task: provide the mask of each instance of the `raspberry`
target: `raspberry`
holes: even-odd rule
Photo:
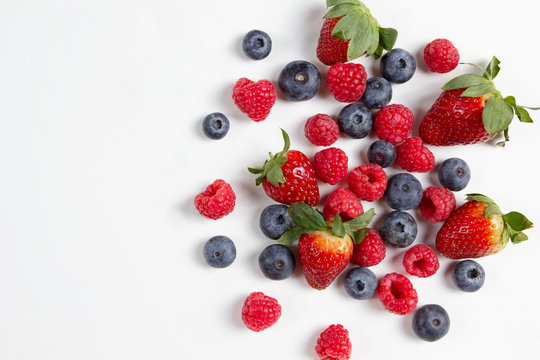
[[[240,110],[248,115],[248,117],[257,122],[259,122],[267,118],[273,105],[275,104],[277,93],[274,84],[267,80],[259,80],[258,82],[254,82],[246,78],[240,78],[233,87],[233,92],[232,96],[235,104],[238,106]]]
[[[320,146],[330,146],[338,139],[339,135],[339,127],[337,123],[334,119],[327,115],[323,114],[318,114],[313,116],[308,119],[305,125],[304,131],[306,137],[312,144]]]
[[[354,169],[349,173],[347,181],[349,187],[361,200],[370,201],[375,201],[381,198],[386,190],[387,182],[387,177],[382,167],[376,164],[364,164]]]
[[[384,107],[379,110],[375,117],[374,123],[374,127],[376,135],[379,139],[387,141],[395,145],[406,139],[410,134],[414,120],[414,116],[411,110],[404,106],[399,104],[392,104]]]
[[[217,179],[202,192],[195,197],[194,202],[195,206],[200,214],[208,218],[216,220],[223,217],[233,211],[235,204],[236,197],[230,185],[223,180]]]
[[[321,333],[317,341],[315,350],[321,360],[346,360],[350,359],[352,349],[352,345],[349,338],[349,332],[340,324],[335,324],[330,326]]]
[[[421,138],[417,137],[412,137],[407,139],[402,143],[396,147],[397,153],[396,161],[402,169],[411,172],[426,172],[432,169],[435,164],[435,159],[433,154],[427,147],[423,145]]]
[[[313,165],[316,176],[322,181],[329,184],[334,185],[344,179],[347,174],[348,168],[348,158],[344,151],[334,147],[330,147],[317,152],[314,157]]]
[[[460,56],[457,49],[448,39],[435,39],[424,48],[424,59],[426,64],[430,71],[440,73],[446,73],[456,68],[460,60]]]
[[[439,263],[438,258],[434,250],[428,246],[420,244],[412,247],[406,252],[403,258],[403,264],[406,271],[411,275],[424,278],[435,274],[439,267]]]
[[[418,300],[417,293],[409,279],[404,275],[396,273],[389,273],[381,280],[377,289],[377,294],[380,300],[388,311],[401,315],[404,315],[412,312],[416,308]]]
[[[323,211],[324,218],[328,221],[332,221],[335,215],[338,213],[343,221],[348,221],[362,214],[363,214],[363,207],[360,201],[352,191],[346,188],[339,187],[330,194],[324,206]]]
[[[242,311],[242,319],[244,323],[249,329],[257,332],[266,329],[276,323],[281,315],[281,307],[275,298],[267,296],[261,292],[253,292],[245,299]]]
[[[421,202],[420,201],[419,207],[420,211],[426,220],[433,223],[445,221],[456,207],[456,200],[452,191],[443,187],[431,186],[424,190]]]
[[[361,64],[353,63],[336,63],[328,70],[327,77],[328,89],[337,101],[350,103],[358,101],[361,97],[366,89],[367,75],[365,69]]]
[[[351,261],[361,267],[368,267],[376,265],[384,259],[386,254],[386,250],[382,238],[375,230],[366,228],[367,232],[362,240],[357,234],[355,237],[355,243],[352,256]]]

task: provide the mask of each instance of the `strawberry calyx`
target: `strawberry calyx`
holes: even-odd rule
[[[281,165],[287,162],[288,158],[284,154],[289,150],[290,146],[290,139],[287,133],[284,129],[281,129],[284,142],[283,150],[275,154],[269,153],[269,159],[265,161],[262,169],[248,167],[248,171],[253,174],[261,174],[256,179],[256,186],[260,185],[265,178],[274,186],[278,186],[282,184],[286,181],[282,170]]]

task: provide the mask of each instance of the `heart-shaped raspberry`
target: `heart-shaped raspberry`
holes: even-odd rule
[[[430,170],[434,167],[435,160],[433,154],[427,147],[423,145],[422,140],[418,137],[412,137],[407,139],[396,148],[397,152],[396,160],[400,167],[405,170],[411,172],[426,172]]]
[[[277,92],[273,83],[267,80],[260,80],[255,82],[246,78],[240,78],[233,87],[233,91],[232,98],[241,111],[245,113],[254,121],[258,122],[266,119],[269,114],[271,109],[275,103],[277,95]]]

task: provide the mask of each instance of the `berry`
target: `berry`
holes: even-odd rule
[[[458,262],[454,268],[452,275],[452,279],[455,285],[460,289],[467,292],[474,292],[478,290],[483,286],[485,279],[485,272],[483,268],[480,264],[473,260],[465,260]]]
[[[392,176],[388,181],[386,192],[386,199],[388,206],[396,210],[407,210],[416,208],[420,204],[423,193],[421,184],[417,178],[408,173],[399,173]]]
[[[363,207],[360,201],[352,191],[346,188],[338,187],[330,194],[323,208],[323,213],[325,220],[332,221],[335,215],[338,213],[343,221],[348,221],[362,214],[363,214]]]
[[[367,228],[355,234],[353,254],[350,261],[361,267],[370,267],[378,264],[385,258],[386,250],[382,239],[378,232],[372,229],[367,229]]]
[[[195,196],[194,203],[196,208],[200,214],[208,218],[216,220],[221,218],[232,212],[234,210],[236,197],[230,185],[223,180],[217,179],[205,189],[206,190]]]
[[[242,44],[242,48],[245,55],[254,60],[260,60],[266,58],[269,54],[271,50],[272,46],[272,42],[270,36],[266,33],[260,30],[252,30],[247,33],[243,39]]]
[[[347,181],[349,187],[361,200],[370,201],[375,201],[381,198],[386,190],[387,182],[387,177],[382,167],[376,164],[365,164],[359,166],[351,171],[348,176]]]
[[[262,232],[269,238],[273,239],[277,239],[287,230],[291,228],[295,225],[288,213],[288,206],[279,204],[274,204],[266,207],[262,212],[260,216],[259,225]]]
[[[346,360],[350,359],[352,348],[349,336],[349,332],[340,324],[331,325],[321,333],[317,341],[316,347],[315,349],[317,354],[321,360]]]
[[[424,48],[424,59],[426,64],[430,71],[438,73],[446,73],[456,68],[459,62],[460,58],[459,52],[452,43],[452,42],[446,39],[435,39]]]
[[[348,169],[348,158],[344,151],[338,148],[330,147],[317,152],[314,157],[313,164],[316,177],[322,181],[329,184],[334,185],[340,182],[346,177]]]
[[[347,136],[354,139],[360,139],[366,137],[371,130],[373,122],[371,111],[365,107],[355,102],[344,107],[340,112],[338,116],[338,121],[339,129]]]
[[[230,123],[228,119],[224,114],[217,112],[207,115],[204,119],[202,125],[202,129],[204,133],[208,138],[213,139],[220,139],[224,137],[228,132],[230,127]]]
[[[374,120],[374,128],[376,135],[380,140],[385,140],[395,145],[406,139],[410,134],[414,120],[414,116],[411,110],[404,106],[399,104],[391,104],[393,105],[388,105],[380,109],[377,113]]]
[[[380,61],[380,70],[383,77],[390,82],[399,83],[403,83],[411,79],[416,70],[416,62],[413,56],[405,50],[398,48],[396,48],[383,55]]]
[[[326,18],[321,29],[317,47],[316,50],[317,58],[324,64],[330,66],[341,61],[343,63],[348,61],[347,54],[348,46],[349,42],[332,35],[332,31],[337,23],[341,18]]]
[[[334,119],[327,115],[321,114],[316,114],[308,119],[305,125],[304,132],[307,139],[313,144],[319,146],[329,146],[333,144],[339,137],[339,129],[338,125]]]
[[[414,218],[408,213],[401,211],[393,211],[386,215],[382,221],[379,230],[379,232],[383,240],[391,246],[395,248],[404,248],[410,246],[416,238],[418,231],[417,224]]]
[[[268,278],[274,280],[282,280],[287,278],[294,272],[296,261],[293,253],[289,248],[280,244],[272,244],[264,249],[259,256],[258,261],[259,267],[264,275]]]
[[[428,246],[422,244],[418,244],[410,248],[405,254],[403,258],[403,265],[408,274],[423,278],[428,277],[436,273],[439,268],[439,263],[438,258],[434,250]]]
[[[361,99],[363,103],[367,108],[374,109],[379,109],[389,104],[392,98],[392,86],[385,78],[381,77],[374,77],[367,79],[366,88],[363,95]]]
[[[448,333],[450,324],[450,320],[448,315],[444,308],[439,305],[433,304],[429,304],[418,308],[413,316],[412,325],[413,330],[418,337],[426,341],[432,342],[440,339]]]
[[[377,290],[377,294],[385,309],[393,313],[400,315],[404,315],[412,312],[416,308],[418,300],[417,293],[409,279],[404,275],[396,273],[389,273],[383,277],[383,278],[379,283]]]
[[[465,161],[459,158],[449,158],[444,161],[439,168],[438,173],[438,178],[441,185],[448,189],[452,191],[459,191],[465,188],[468,184],[470,180],[471,172],[469,167]]]
[[[211,266],[217,268],[223,268],[227,267],[233,263],[236,257],[236,248],[232,240],[225,236],[215,236],[209,239],[205,244],[203,248],[203,255],[206,262]]]
[[[332,94],[337,101],[350,103],[358,101],[364,93],[366,86],[367,75],[363,65],[356,63],[336,63],[328,70],[327,77],[327,82],[330,93]]]
[[[384,168],[389,167],[395,161],[397,154],[395,147],[389,142],[382,140],[377,140],[370,145],[367,152],[368,162],[376,164]]]
[[[427,147],[422,144],[422,140],[418,137],[413,137],[403,140],[405,141],[396,147],[397,153],[397,162],[402,169],[411,172],[426,172],[430,170],[434,167],[435,161],[434,155]]]
[[[288,63],[282,70],[279,75],[278,82],[278,86],[285,96],[288,99],[292,101],[301,101],[308,100],[314,97],[319,90],[321,82],[321,75],[318,69],[312,64],[306,61],[301,61],[299,60]]]
[[[234,102],[242,112],[246,113],[253,121],[259,122],[265,120],[269,114],[271,109],[275,103],[277,94],[274,84],[267,80],[261,80],[254,82],[246,78],[240,78],[235,84],[233,88],[233,95],[232,95]]]
[[[276,323],[281,315],[281,307],[277,300],[260,292],[253,292],[245,299],[242,310],[242,319],[245,325],[251,330],[258,332],[266,329]]]
[[[418,207],[424,218],[430,222],[435,223],[445,221],[450,215],[455,208],[456,202],[454,194],[446,188],[434,186],[431,186],[424,190],[421,202]]]
[[[345,277],[344,282],[344,286],[347,293],[352,297],[359,300],[368,299],[372,297],[375,293],[378,285],[376,276],[372,271],[364,267],[356,267],[350,270],[349,270]]]

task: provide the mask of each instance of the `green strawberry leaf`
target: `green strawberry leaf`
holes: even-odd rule
[[[263,172],[264,176],[273,186],[278,186],[286,182],[281,166],[281,165],[289,160],[285,157],[280,157],[271,160],[268,165],[265,166],[265,169],[269,169],[267,171]]]
[[[396,29],[390,28],[384,28],[380,27],[378,28],[379,36],[379,45],[384,49],[388,51],[392,49],[397,39],[398,33]]]
[[[306,203],[302,202],[303,203],[294,203],[289,206],[288,213],[289,215],[296,225],[298,227],[308,230],[314,230],[314,231],[327,229],[326,223],[323,217],[317,210]]]
[[[516,231],[521,231],[532,228],[533,227],[533,223],[524,215],[518,212],[513,211],[507,214],[503,215],[503,217],[507,225],[511,228]]]
[[[263,172],[263,169],[259,169],[253,168],[248,167],[248,171],[253,174],[259,174]]]
[[[505,147],[506,142],[508,142],[510,140],[509,135],[509,130],[507,127],[503,132],[504,136],[504,140],[502,141],[497,142],[496,145],[500,147]]]
[[[332,31],[332,35],[344,40],[350,39],[357,34],[361,32],[365,37],[365,31],[367,28],[367,20],[364,16],[356,14],[348,14],[339,20]]]
[[[337,5],[346,4],[353,4],[358,2],[360,1],[354,0],[327,0],[326,3],[327,7],[332,7]]]
[[[516,232],[515,234],[511,234],[511,240],[513,244],[517,244],[525,241],[528,240],[528,236],[522,232]]]
[[[472,194],[467,194],[466,199],[468,201],[474,201],[490,203],[495,203],[492,199],[484,195],[476,193],[470,193]]]
[[[530,115],[526,109],[524,107],[520,106],[516,106],[514,109],[519,121],[527,123],[532,123],[533,121]]]
[[[369,228],[365,228],[358,231],[354,234],[353,240],[355,244],[360,244],[365,238],[369,232]]]
[[[284,232],[278,239],[277,242],[282,245],[286,246],[290,246],[298,239],[303,235],[306,234],[313,232],[311,230],[311,232],[305,229],[298,227],[293,227]]]
[[[484,75],[485,79],[492,80],[496,77],[500,70],[499,66],[500,62],[497,57],[493,56],[486,68]]]
[[[491,83],[485,78],[480,75],[476,74],[463,74],[451,80],[445,84],[442,88],[444,90],[450,90],[466,88],[479,85],[491,85]]]
[[[342,238],[345,236],[345,228],[342,221],[341,217],[337,214],[336,214],[333,219],[332,235]]]
[[[282,152],[283,153],[287,152],[290,148],[290,138],[286,131],[285,130],[281,128],[283,138],[284,142],[284,146]]]
[[[383,49],[384,50],[380,43],[379,44],[377,48],[373,54],[374,58],[377,59],[381,57],[383,53]]]
[[[350,2],[352,1],[348,1],[341,4],[339,5],[341,6],[336,6],[331,9],[326,13],[324,17],[327,18],[338,18],[354,12],[358,6],[352,3]]]
[[[464,91],[461,94],[461,96],[468,97],[479,97],[484,95],[490,93],[496,92],[497,90],[492,84],[486,83],[481,83],[483,84],[474,85],[469,87]]]
[[[365,212],[361,215],[353,219],[343,223],[345,230],[349,235],[353,236],[356,231],[366,228],[375,216],[375,210],[372,208]]]
[[[513,118],[514,114],[513,107],[498,96],[493,96],[489,98],[482,112],[482,117],[484,126],[486,131],[489,135],[493,136],[507,129]]]
[[[494,203],[490,203],[485,210],[484,215],[485,218],[488,218],[494,215],[501,215],[502,213],[501,208],[500,210],[499,206]]]

